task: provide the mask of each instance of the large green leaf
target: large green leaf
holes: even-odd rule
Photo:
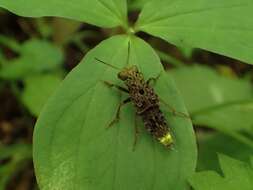
[[[207,126],[224,132],[253,147],[253,141],[233,132],[244,130],[253,133],[253,120],[252,116],[253,112],[252,106],[253,102],[253,90],[250,81],[236,78],[230,78],[219,75],[217,72],[205,66],[196,66],[181,67],[168,72],[174,79],[184,99],[186,106],[191,114],[194,124],[201,126]]]
[[[162,106],[171,129],[175,141],[174,150],[166,149],[151,137],[144,129],[139,119],[138,126],[141,131],[135,150],[132,151],[134,139],[134,118],[135,112],[131,103],[122,108],[119,123],[109,129],[105,129],[115,116],[117,106],[120,101],[120,92],[113,88],[108,88],[101,80],[105,80],[117,84],[124,85],[117,78],[117,71],[96,61],[95,57],[121,68],[126,66],[128,43],[130,39],[130,64],[137,65],[146,78],[157,76],[162,70],[159,59],[150,46],[138,38],[125,36],[115,36],[105,41],[89,52],[83,61],[69,74],[55,94],[44,108],[35,128],[34,141],[34,159],[37,178],[40,186],[43,190],[48,189],[83,189],[96,190],[101,189],[108,190],[115,189],[119,190],[130,189],[157,189],[161,190],[171,188],[180,190],[186,188],[186,178],[193,173],[196,162],[196,145],[191,123],[188,119],[174,116],[167,111],[166,107]],[[173,83],[167,75],[163,72],[156,84],[156,90],[161,97],[178,111],[186,112],[182,102]],[[124,95],[121,100],[128,96]]]
[[[253,99],[251,99],[251,100],[243,102],[231,103],[231,104],[219,106],[212,108],[206,110],[197,114],[193,115],[195,124],[202,125],[209,124],[207,125],[218,129],[221,128],[227,131],[237,131],[244,130],[249,132],[253,134],[253,120],[252,116],[253,112]],[[253,143],[253,138],[252,141]]]
[[[212,189],[219,190],[236,190],[240,189],[247,190],[252,190],[253,188],[253,180],[252,182],[253,174],[253,168],[252,164],[251,166],[243,162],[236,160],[224,155],[219,155],[219,160],[221,167],[223,171],[223,177],[212,171],[199,172],[199,173],[194,174],[190,181],[192,186],[196,190],[214,190]]]
[[[188,110],[190,112],[193,114],[203,112],[209,108],[216,107],[220,105],[226,105],[230,103],[243,102],[243,101],[252,99],[253,95],[253,90],[250,81],[242,79],[234,78],[229,78],[221,75],[213,69],[206,66],[195,65],[191,66],[179,67],[168,72],[172,76],[181,92]]]
[[[49,16],[54,16],[67,18],[85,22],[96,25],[104,27],[112,27],[120,25],[126,26],[127,11],[126,10],[126,0],[70,0],[72,1],[66,0],[17,0],[13,1],[7,0],[0,0],[0,6],[10,11],[22,16],[34,17]]]
[[[169,73],[174,79],[184,98],[185,103],[188,109],[193,116],[196,116],[202,114],[206,114],[209,112],[216,111],[221,109],[225,110],[225,108],[232,108],[236,105],[243,105],[247,103],[249,104],[251,99],[253,98],[253,94],[252,87],[250,82],[246,80],[235,78],[230,78],[222,76],[212,69],[208,67],[195,65],[196,66],[187,66],[174,69],[169,72]],[[214,116],[209,119],[213,119]],[[246,123],[242,124],[245,125]],[[247,110],[250,111],[250,109]],[[236,128],[236,126],[233,127]]]
[[[224,0],[226,1],[216,0],[211,1],[209,0],[154,0],[150,3],[146,4],[139,18],[136,28],[136,30],[141,30],[156,36],[160,37],[169,42],[179,46],[187,46],[200,48],[231,57],[253,64],[253,54],[251,53],[253,46],[253,26],[252,17],[253,1],[249,0]]]

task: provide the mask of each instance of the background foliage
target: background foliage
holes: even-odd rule
[[[0,189],[36,189],[34,174],[26,174],[31,170],[31,142],[33,127],[38,116],[33,139],[33,157],[37,180],[41,189],[166,189],[187,189],[190,185],[195,189],[209,189],[215,184],[218,189],[237,189],[243,185],[244,189],[253,189],[253,183],[249,180],[253,177],[251,159],[253,152],[252,87],[252,65],[251,42],[253,38],[251,16],[251,11],[253,4],[250,0],[215,1],[199,0],[191,0],[186,2],[182,0],[131,0],[127,1],[117,0],[104,0],[90,1],[86,0],[62,1],[17,0],[17,1],[0,0],[0,7],[4,8],[0,13],[0,102],[3,109],[0,113],[1,156]],[[146,79],[160,75],[158,82],[153,85],[160,98],[178,111],[190,114],[196,135],[194,137],[192,124],[189,119],[175,116],[169,111],[167,106],[161,103],[161,109],[165,114],[175,141],[173,149],[168,151],[152,139],[144,130],[141,120],[137,119],[137,125],[141,130],[135,152],[131,151],[133,147],[135,116],[133,106],[129,105],[123,108],[119,123],[106,131],[106,126],[114,117],[117,105],[128,96],[104,85],[101,81],[106,80],[123,86],[117,77],[118,71],[95,61],[95,57],[120,68],[126,67],[129,52],[129,65],[137,65]],[[67,19],[51,18],[28,19],[15,16],[6,10],[18,15],[28,17],[56,16]],[[196,139],[199,146],[197,155]],[[16,186],[9,185],[15,181]]]

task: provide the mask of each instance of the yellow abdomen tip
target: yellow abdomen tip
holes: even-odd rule
[[[173,139],[170,133],[168,132],[166,135],[158,139],[159,140],[162,145],[163,143],[163,145],[168,147],[169,146],[173,143]]]

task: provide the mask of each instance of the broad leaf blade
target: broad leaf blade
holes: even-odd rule
[[[191,0],[187,1],[181,0],[154,0],[145,6],[139,18],[136,28],[156,36],[160,37],[169,42],[179,46],[189,45],[191,47],[202,48],[213,52],[231,57],[253,64],[253,56],[251,52],[253,47],[253,37],[252,28],[253,30],[252,14],[253,2],[250,0],[236,0],[224,1],[216,0],[211,2],[208,0]]]
[[[128,189],[165,189],[172,188],[183,189],[186,185],[186,178],[194,171],[196,160],[196,147],[192,127],[190,121],[184,118],[173,117],[171,113],[166,113],[166,118],[170,124],[173,136],[175,140],[174,150],[166,149],[151,137],[144,129],[141,121],[137,122],[141,132],[136,146],[136,150],[132,151],[134,139],[134,119],[135,111],[132,104],[123,107],[120,116],[120,122],[107,130],[106,127],[114,117],[120,101],[120,92],[103,84],[103,80],[109,81],[113,83],[123,85],[117,78],[117,71],[96,61],[97,58],[120,68],[126,66],[129,37],[125,36],[117,36],[103,42],[94,49],[90,51],[80,65],[72,71],[64,81],[60,88],[47,104],[37,123],[34,136],[34,160],[38,181],[42,189],[91,189],[95,190],[102,189],[108,190],[115,189],[121,190]],[[157,75],[162,71],[159,59],[151,48],[140,39],[131,38],[130,63],[138,65],[139,69],[143,72],[146,78]],[[162,74],[156,85],[157,92],[167,101],[172,103],[176,110],[185,112],[185,109],[172,82],[166,75]],[[122,99],[128,95],[121,95]]]
[[[208,109],[207,110],[194,115],[194,123],[200,125],[207,125],[213,128],[220,129],[222,129],[226,131],[238,131],[242,130],[247,131],[253,134],[253,120],[252,116],[253,112],[253,101],[251,98],[251,100],[243,102],[234,103],[226,105],[224,105]],[[253,138],[252,141],[253,143]]]
[[[236,78],[231,78],[225,77],[208,67],[195,65],[190,67],[188,66],[171,70],[169,73],[174,79],[184,99],[186,105],[189,111],[199,124],[209,124],[213,126],[222,126],[230,130],[250,129],[253,123],[252,117],[250,116],[253,112],[252,107],[252,97],[253,99],[252,87],[250,81]]]
[[[35,17],[48,16],[54,16],[67,18],[80,21],[85,22],[103,27],[112,27],[120,25],[126,26],[126,17],[127,13],[126,8],[126,1],[124,0],[71,0],[43,0],[45,1],[37,0],[17,0],[13,1],[7,0],[0,0],[0,7],[2,7],[21,16]]]
[[[252,115],[253,111],[252,107],[253,99],[252,86],[250,81],[237,78],[230,78],[222,76],[215,71],[208,67],[195,65],[190,67],[183,67],[172,70],[169,73],[174,79],[184,99],[186,105],[193,119],[193,123],[199,126],[203,126],[213,128],[227,134],[248,145],[253,146],[253,142],[251,138],[247,138],[243,135],[239,134],[238,132],[243,130],[252,133],[253,120]]]

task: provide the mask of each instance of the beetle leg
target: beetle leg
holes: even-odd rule
[[[155,83],[156,83],[156,82],[160,77],[162,73],[162,71],[161,71],[158,76],[149,78],[147,81],[148,86],[152,81]]]
[[[130,102],[131,100],[132,99],[128,98],[127,99],[120,103],[117,109],[116,116],[115,117],[110,123],[107,127],[108,128],[112,126],[118,122],[120,118],[120,112],[122,107],[126,104]]]
[[[159,98],[162,103],[167,107],[174,116],[178,116],[186,118],[191,119],[189,115],[185,113],[176,111],[173,107],[168,104],[163,100],[160,98]]]
[[[135,150],[138,139],[139,134],[139,130],[137,124],[137,113],[135,113],[135,116],[134,121],[135,119],[134,124],[134,131],[135,135],[134,133],[134,139],[132,151],[136,151]]]

